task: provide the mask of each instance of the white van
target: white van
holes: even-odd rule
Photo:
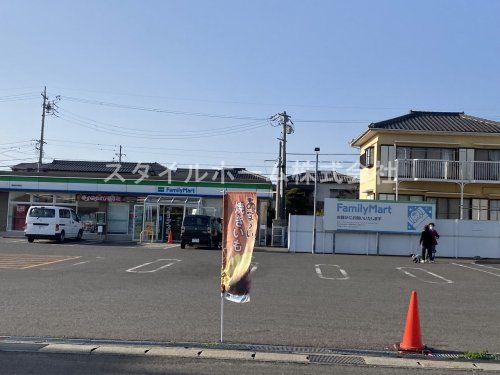
[[[52,206],[31,206],[28,211],[26,218],[25,236],[27,237],[28,242],[32,242],[36,239],[53,239],[63,243],[66,238],[74,238],[77,240],[81,240],[83,233],[83,227],[80,219],[74,210],[68,207]]]

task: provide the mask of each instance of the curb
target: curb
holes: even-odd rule
[[[500,259],[490,258],[488,259],[483,259],[474,261],[475,264],[500,264]]]
[[[298,364],[307,365],[312,364],[383,367],[400,368],[413,368],[443,370],[476,370],[500,372],[500,362],[494,362],[459,360],[445,360],[422,358],[406,358],[364,354],[360,355],[352,354],[320,354],[321,348],[314,350],[309,354],[285,352],[266,352],[258,350],[248,350],[207,348],[207,344],[201,344],[191,343],[192,346],[171,344],[165,346],[147,342],[125,343],[121,344],[116,341],[78,340],[36,339],[25,339],[4,337],[0,342],[0,352],[15,352],[59,354],[100,355],[113,355],[151,357],[191,358],[222,360],[266,362]]]

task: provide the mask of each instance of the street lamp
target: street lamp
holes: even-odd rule
[[[314,185],[314,194],[313,215],[313,220],[312,249],[312,253],[314,254],[316,250],[316,217],[317,197],[317,193],[318,171],[318,165],[320,148],[316,147],[314,150],[316,154],[315,174]]]

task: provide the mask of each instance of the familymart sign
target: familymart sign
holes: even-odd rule
[[[422,231],[424,226],[429,223],[435,221],[435,208],[434,204],[415,202],[395,202],[368,200],[350,200],[328,199],[325,199],[325,206],[324,229],[328,231],[361,231],[403,233],[418,233]]]
[[[167,181],[150,179],[141,181],[125,179],[121,180],[115,179],[107,181],[101,178],[85,178],[67,177],[37,176],[0,175],[0,190],[9,191],[27,191],[70,192],[83,194],[87,196],[112,195],[149,195],[153,194],[180,195],[189,195],[222,197],[221,190],[226,189],[248,191],[255,191],[262,198],[271,196],[272,190],[272,184],[259,183],[217,182],[194,181],[190,182],[175,181],[171,184]]]

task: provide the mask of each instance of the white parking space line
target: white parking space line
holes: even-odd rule
[[[181,262],[181,260],[175,259],[157,259],[157,260],[139,265],[126,270],[126,272],[135,273],[153,273],[170,266],[178,262]],[[140,269],[147,266],[160,262],[164,262],[166,261],[170,262],[152,270],[146,270],[148,271],[140,270]]]
[[[350,278],[347,272],[338,265],[330,264],[316,264],[315,266],[315,270],[318,277],[323,279],[332,280],[347,280]],[[342,277],[328,277],[324,276],[322,272],[321,267],[332,267],[337,269],[342,275]]]
[[[455,263],[451,263],[454,265],[465,268],[480,272],[486,273],[495,276],[500,277],[500,274],[495,273],[482,269],[475,268],[470,266],[468,266],[461,264]],[[477,264],[475,265],[479,266],[481,265]]]
[[[51,267],[40,268],[40,270],[49,271],[54,271],[68,269],[74,267],[81,266],[85,264],[100,262],[105,258],[103,257],[96,257],[94,261],[94,259],[86,260],[71,264],[62,264]]]
[[[500,272],[500,268],[492,266],[482,265],[484,264],[477,264],[476,262],[475,266],[478,266],[486,268],[495,270],[499,272]]]
[[[72,266],[76,266],[88,263],[90,262],[88,259],[87,261],[83,261],[76,263],[72,264]]]
[[[397,267],[395,268],[399,270],[408,276],[415,278],[423,282],[435,284],[451,284],[454,282],[453,281],[445,278],[435,273],[429,271],[422,268],[416,267]],[[426,280],[421,278],[417,276],[413,273],[406,270],[416,270],[424,272],[430,275],[439,279],[442,280],[441,282],[437,281]]]

